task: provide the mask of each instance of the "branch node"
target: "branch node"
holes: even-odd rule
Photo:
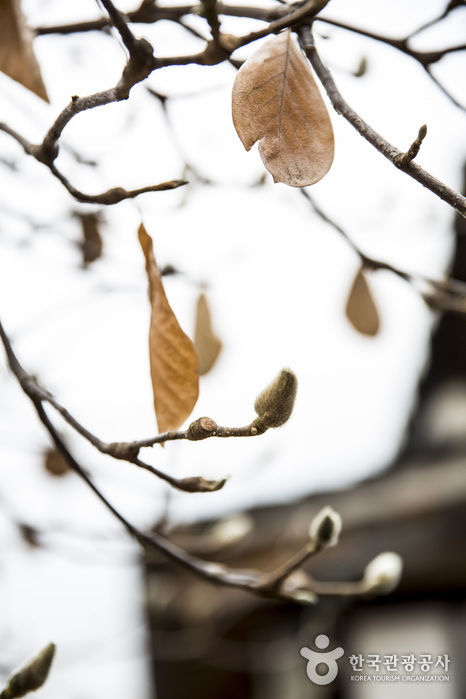
[[[217,434],[218,426],[214,420],[208,417],[201,417],[190,424],[186,433],[186,439],[193,441],[198,441],[206,439],[216,435]]]
[[[153,53],[153,48],[149,41],[143,38],[136,39],[131,51],[129,60],[124,69],[121,77],[115,89],[116,95],[118,100],[127,99],[133,86],[147,78],[155,67],[155,59]]]
[[[251,436],[253,436],[257,434],[262,434],[266,432],[269,428],[263,424],[259,418],[258,416],[251,424],[250,428],[250,432]]]
[[[124,442],[113,442],[105,445],[102,450],[113,457],[118,459],[131,461],[138,457],[140,446],[135,442],[126,443]]]
[[[53,143],[50,147],[44,147],[44,144],[36,145],[32,145],[29,152],[36,160],[46,165],[46,166],[50,166],[54,162],[58,156],[59,152],[59,147],[57,143]]]

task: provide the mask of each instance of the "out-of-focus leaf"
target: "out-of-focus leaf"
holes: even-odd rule
[[[308,62],[294,42],[288,30],[270,39],[248,58],[238,72],[234,84],[232,98],[233,121],[239,136],[247,151],[259,140],[259,152],[266,168],[273,175],[274,181],[297,187],[302,187],[316,183],[329,171],[334,155],[334,139],[332,125],[326,108],[311,72]]]
[[[45,451],[43,455],[43,465],[48,474],[55,476],[62,476],[70,472],[70,468],[66,460],[58,450],[52,447],[51,447]]]
[[[358,68],[354,71],[353,75],[356,77],[363,77],[366,73],[368,69],[368,64],[367,57],[363,56],[360,61]]]
[[[100,231],[101,217],[98,212],[84,213],[79,212],[77,215],[81,223],[82,231],[82,239],[80,245],[83,256],[83,264],[86,268],[90,264],[95,261],[101,256],[103,248],[103,241]]]
[[[194,342],[194,346],[199,359],[199,374],[204,375],[209,372],[215,363],[221,350],[222,343],[213,331],[210,312],[207,300],[205,294],[200,294],[197,304],[196,313],[196,320]]]
[[[20,534],[24,541],[31,549],[35,549],[40,547],[40,535],[39,531],[35,528],[27,524],[20,522],[18,525],[18,529]]]
[[[349,294],[346,306],[346,314],[348,319],[356,330],[365,335],[373,337],[379,333],[380,325],[379,314],[361,266],[356,276]]]
[[[151,305],[151,316],[149,338],[150,366],[155,410],[159,432],[163,432],[177,429],[191,413],[199,395],[199,364],[194,345],[181,328],[168,302],[154,255],[152,240],[141,223],[138,233],[141,246],[145,257],[147,274],[149,282],[149,297]]]
[[[33,50],[33,36],[26,23],[21,7],[20,0],[0,0],[0,70],[46,101],[49,101],[38,63]]]

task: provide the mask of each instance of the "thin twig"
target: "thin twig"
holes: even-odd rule
[[[329,225],[341,235],[360,259],[362,264],[368,269],[375,270],[385,270],[397,276],[413,286],[421,295],[428,306],[433,310],[447,311],[466,316],[466,283],[456,279],[436,280],[423,275],[410,273],[402,270],[393,265],[376,259],[365,254],[350,237],[346,231],[333,219],[328,216],[306,189],[300,189],[302,193],[318,215]]]
[[[410,34],[410,38],[420,33],[426,29],[436,24],[445,18],[454,10],[465,6],[465,0],[450,0],[444,11],[439,15],[431,20],[430,20],[419,27]]]
[[[418,154],[423,141],[427,133],[427,126],[423,125],[419,130],[418,135],[411,145],[407,152],[403,153],[396,158],[396,162],[397,166],[401,165],[403,166],[409,164]]]
[[[70,182],[58,169],[53,161],[44,161],[41,156],[41,147],[32,144],[20,134],[3,122],[0,122],[0,130],[6,133],[16,140],[27,154],[32,156],[47,166],[51,172],[65,187],[72,196],[77,200],[84,203],[91,203],[107,205],[111,205],[130,198],[134,198],[144,193],[171,190],[187,184],[186,180],[174,180],[155,185],[151,185],[133,190],[127,190],[121,187],[112,188],[100,194],[88,194],[81,191],[74,187]]]
[[[461,44],[434,51],[418,51],[410,47],[408,42],[410,37],[399,39],[390,37],[352,25],[325,17],[319,16],[318,21],[340,28],[388,45],[402,52],[418,61],[424,67],[437,62],[450,53],[466,50],[466,44]]]
[[[110,0],[98,0],[108,13],[110,23],[118,31],[124,44],[132,56],[138,49],[138,44],[137,40],[130,29],[124,15],[118,10]]]
[[[265,37],[271,34],[277,33],[283,29],[297,25],[313,17],[318,13],[328,4],[329,0],[308,0],[302,6],[290,13],[286,14],[282,17],[273,21],[265,28],[248,34],[238,39],[237,46],[244,46],[252,42]]]
[[[466,219],[466,198],[437,179],[414,162],[402,163],[399,158],[403,153],[379,134],[356,113],[344,99],[338,89],[329,70],[322,62],[316,50],[310,26],[302,26],[299,30],[299,36],[302,47],[323,85],[334,108],[341,115],[372,145],[383,155],[398,168],[417,181],[455,209]]]
[[[199,476],[177,479],[150,465],[139,459],[140,449],[171,441],[183,440],[198,441],[213,437],[225,438],[257,436],[264,433],[266,429],[257,418],[251,423],[243,427],[221,427],[212,419],[205,417],[197,419],[184,431],[171,431],[160,434],[152,438],[128,442],[105,442],[91,432],[85,427],[62,405],[55,398],[50,392],[41,386],[35,376],[25,371],[15,358],[11,344],[0,322],[0,335],[5,346],[10,363],[14,363],[13,369],[25,392],[33,399],[42,403],[46,402],[50,404],[72,428],[99,451],[116,459],[132,463],[141,468],[147,470],[176,488],[188,492],[212,492],[220,489],[224,486],[226,479],[210,481]]]
[[[147,6],[142,6],[135,11],[126,13],[129,21],[136,23],[144,23],[151,24],[161,20],[167,20],[179,23],[182,17],[198,13],[199,5],[190,4],[168,7],[162,7],[155,4]],[[289,8],[266,8],[250,6],[231,6],[219,1],[218,6],[218,14],[228,16],[259,20],[269,23],[289,13]],[[97,20],[45,27],[40,26],[33,29],[34,34],[38,36],[52,34],[68,34],[92,31],[99,31],[109,26],[109,22],[105,17]]]
[[[215,18],[223,15],[261,20],[270,25],[266,28],[239,38],[237,46],[241,46],[290,26],[297,24],[305,18],[315,16],[328,2],[310,1],[290,14],[289,7],[275,8],[265,8],[249,6],[232,6],[213,0],[206,0],[207,4],[215,2]],[[462,3],[456,2],[450,4],[442,15],[417,29],[405,38],[397,39],[318,15],[317,20],[389,45],[411,57],[422,65],[430,77],[451,101],[458,107],[465,110],[466,106],[461,104],[436,78],[429,67],[448,54],[466,49],[466,44],[458,45],[435,51],[417,51],[409,45],[410,39],[425,28],[441,20],[453,9]],[[152,23],[162,20],[169,20],[186,26],[182,21],[183,17],[194,14],[199,14],[199,7],[195,5],[184,5],[168,7],[160,7],[154,3],[142,3],[138,9],[125,15],[128,21],[138,23]],[[112,20],[102,19],[52,27],[37,27],[34,31],[36,35],[56,33],[65,34],[88,31],[98,31],[112,25]],[[218,50],[221,46],[219,28],[214,21],[213,30],[214,43]],[[201,54],[195,57],[191,56],[191,62],[206,65]],[[204,12],[204,16],[209,20],[214,18],[213,14]],[[183,62],[176,65],[186,64],[186,56]],[[163,65],[168,65],[165,58]]]
[[[431,66],[439,61],[444,57],[452,53],[466,50],[466,44],[463,44],[447,47],[443,49],[431,51],[418,51],[410,47],[409,41],[413,34],[407,37],[401,39],[393,38],[367,30],[343,22],[320,16],[315,18],[326,24],[337,27],[382,43],[392,47],[417,61],[424,68],[431,79],[455,105],[464,111],[466,110],[466,106],[461,104],[436,78],[431,71]]]
[[[207,480],[200,476],[177,479],[146,463],[138,458],[140,447],[137,442],[123,443],[107,443],[101,440],[88,430],[75,418],[55,399],[51,393],[42,387],[34,376],[25,371],[15,355],[11,343],[0,321],[0,335],[6,351],[10,367],[20,383],[23,390],[36,405],[41,405],[45,402],[49,403],[73,429],[89,442],[99,451],[116,459],[124,460],[150,472],[179,490],[187,492],[212,492],[220,489],[224,486],[226,479],[211,481]]]

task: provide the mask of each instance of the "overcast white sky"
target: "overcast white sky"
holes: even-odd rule
[[[319,489],[340,487],[382,469],[397,452],[424,359],[432,318],[418,294],[389,273],[373,273],[369,280],[381,317],[381,332],[374,340],[357,335],[344,316],[346,300],[359,260],[338,234],[315,215],[299,191],[267,180],[265,187],[248,187],[264,173],[256,147],[247,154],[235,133],[229,110],[234,68],[226,66],[171,68],[152,75],[145,84],[174,98],[168,102],[169,128],[158,102],[140,85],[133,90],[130,101],[79,115],[66,129],[63,142],[100,163],[97,169],[79,163],[64,150],[58,163],[75,185],[90,193],[116,186],[137,187],[181,177],[186,159],[216,185],[207,187],[195,182],[177,191],[151,194],[104,210],[104,257],[84,272],[80,267],[79,224],[69,211],[96,209],[77,205],[44,167],[22,155],[17,143],[0,133],[0,313],[23,363],[92,431],[107,441],[147,438],[155,432],[147,349],[149,311],[143,258],[136,237],[141,219],[152,236],[159,265],[172,263],[185,274],[165,279],[167,295],[186,332],[192,335],[195,303],[201,284],[207,285],[214,323],[225,347],[215,369],[201,381],[201,394],[192,418],[207,414],[223,425],[246,425],[253,417],[254,396],[286,365],[292,368],[300,379],[296,407],[290,423],[257,439],[171,444],[147,454],[147,461],[178,476],[232,477],[222,492],[205,495],[171,494],[169,510],[174,519],[215,516],[263,502],[285,501]],[[61,641],[62,655],[46,696],[92,696],[76,655],[86,646],[90,625],[95,649],[107,638],[117,639],[93,660],[106,696],[126,697],[137,678],[140,699],[145,697],[140,653],[141,625],[134,590],[139,578],[135,567],[105,565],[129,552],[111,544],[89,551],[88,536],[100,531],[122,534],[92,495],[71,476],[57,483],[40,470],[40,456],[49,441],[0,357],[0,492],[7,513],[0,517],[0,619],[0,642],[15,661],[53,637]],[[366,253],[409,270],[440,278],[451,251],[451,209],[388,163],[330,108],[336,143],[335,161],[329,174],[309,192]],[[407,148],[424,122],[429,130],[417,162],[456,189],[466,149],[465,115],[442,95],[417,63],[389,48],[320,23],[316,29],[318,46],[348,102],[396,147]],[[38,141],[72,94],[87,94],[116,84],[125,56],[115,36],[79,35],[39,37],[34,45],[52,103],[48,106],[0,73],[1,119],[32,141]],[[72,448],[112,500],[139,525],[150,526],[164,507],[167,489],[151,475],[102,457],[63,427]],[[445,2],[415,0],[383,2],[332,0],[324,14],[397,37],[439,13]],[[52,548],[76,550],[74,561],[46,552],[25,553],[11,523],[10,514],[43,529],[85,533],[81,544],[52,535]],[[99,16],[95,2],[24,1],[31,27]],[[136,30],[151,40],[160,56],[199,50],[201,41],[164,22]],[[465,41],[466,11],[461,8],[442,26],[418,36],[415,48],[433,48]],[[465,56],[457,53],[435,67],[436,74],[466,105]],[[68,585],[79,573],[82,601],[70,610]],[[250,26],[225,18],[224,31],[243,33]],[[368,74],[360,80],[351,75],[364,55],[368,61]],[[97,551],[104,561],[99,570],[81,565],[81,557],[94,563]],[[70,694],[70,675],[83,683]],[[16,162],[15,171],[4,165],[4,159]],[[114,662],[130,657],[116,672]]]

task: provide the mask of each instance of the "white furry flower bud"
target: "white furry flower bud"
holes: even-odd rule
[[[326,506],[314,517],[310,524],[309,533],[310,538],[322,547],[327,547],[336,545],[338,541],[342,526],[342,520],[340,515],[330,507]]]
[[[290,418],[293,408],[297,390],[297,379],[294,373],[289,369],[282,369],[276,378],[260,393],[255,402],[255,410],[262,424],[266,428],[275,428],[284,424]]]
[[[363,580],[370,591],[382,594],[387,594],[397,587],[401,578],[403,567],[403,563],[402,559],[398,554],[391,552],[384,552],[375,557],[365,568]]]

